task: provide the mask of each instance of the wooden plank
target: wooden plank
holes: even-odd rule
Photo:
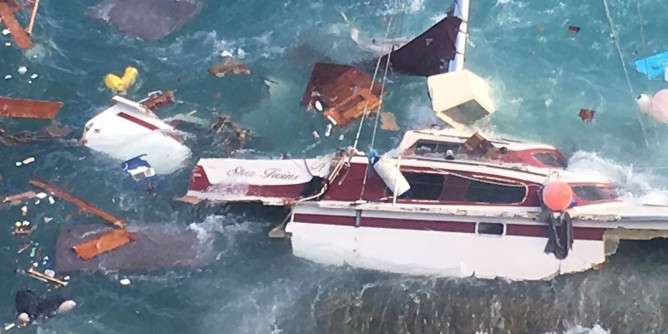
[[[39,0],[35,0],[31,14],[31,15],[28,26],[27,27],[25,31],[30,35],[32,34],[33,26],[34,28],[34,23],[38,7],[39,7]]]
[[[17,44],[21,48],[28,48],[32,47],[32,43],[29,38],[27,34],[19,23],[14,16],[11,9],[6,2],[0,2],[0,17],[9,30]]]
[[[82,260],[89,260],[100,254],[113,250],[137,239],[137,233],[130,232],[125,229],[116,229],[97,235],[97,236],[83,242],[77,244],[72,247],[73,249]]]
[[[76,197],[70,193],[64,190],[39,179],[34,178],[29,181],[29,183],[34,186],[40,188],[73,204],[80,208],[80,210],[89,212],[107,221],[116,227],[122,228],[126,225],[125,221],[101,209],[100,209],[85,201]]]
[[[56,101],[50,101],[0,97],[0,116],[28,118],[54,119],[64,102]]]

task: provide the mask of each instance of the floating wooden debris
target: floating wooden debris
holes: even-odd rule
[[[148,94],[148,97],[138,102],[139,103],[154,112],[158,109],[166,105],[172,104],[175,100],[175,96],[173,91],[167,91],[163,93],[162,91],[157,91]]]
[[[209,67],[208,72],[217,77],[223,77],[227,75],[234,74],[243,74],[250,75],[251,73],[250,69],[245,65],[236,59],[232,57],[226,56],[219,62]]]
[[[27,33],[16,19],[13,13],[19,8],[17,4],[14,0],[0,1],[0,17],[1,21],[9,30],[16,43],[19,48],[28,48],[32,47],[32,43]]]
[[[116,229],[97,235],[97,236],[83,242],[77,244],[72,247],[79,257],[84,260],[89,260],[100,254],[113,250],[137,239],[137,233],[131,232],[125,229]]]
[[[55,277],[38,271],[32,267],[28,267],[30,268],[26,269],[26,273],[31,276],[40,280],[49,282],[62,286],[67,286],[68,282],[64,280]]]
[[[381,105],[380,96],[384,90],[379,82],[373,82],[371,77],[357,68],[352,66],[317,62],[314,66],[302,99],[301,104],[309,109],[314,108],[323,114],[323,116],[333,124],[342,127],[359,118],[367,111],[373,111]]]
[[[583,108],[579,110],[579,114],[578,115],[583,121],[588,122],[592,121],[596,112],[597,111],[589,109]]]
[[[580,32],[581,28],[577,26],[568,25],[568,31],[573,34],[576,35]]]
[[[381,118],[380,119],[380,125],[381,129],[393,131],[398,131],[399,127],[396,121],[396,119],[395,115],[389,112],[382,112],[382,110],[379,114]]]
[[[535,28],[540,31],[542,31],[546,28],[542,25],[537,25]]]
[[[73,204],[80,208],[80,210],[89,212],[107,221],[116,227],[121,228],[125,227],[125,221],[101,209],[100,209],[85,201],[76,197],[70,193],[66,191],[39,179],[34,178],[29,181],[29,183],[34,186],[40,188]]]
[[[60,139],[64,138],[72,132],[72,128],[60,124],[54,121],[37,131],[23,131],[16,133],[7,133],[4,129],[0,127],[0,144],[8,146],[14,146],[39,141],[46,141]]]
[[[0,97],[0,116],[13,117],[28,118],[51,119],[55,118],[56,115],[62,106],[64,102],[56,101],[49,101],[26,99],[4,97]],[[2,2],[1,1],[0,6],[1,8]]]
[[[0,195],[0,202],[4,203],[17,204],[28,199],[32,199],[32,198],[36,197],[37,194],[33,191],[28,191],[21,193],[17,194],[4,196]]]

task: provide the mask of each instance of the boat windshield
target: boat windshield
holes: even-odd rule
[[[578,185],[572,186],[573,191],[578,198],[583,202],[582,204],[605,201],[609,201],[617,199],[617,195],[613,189],[607,185],[593,185]]]
[[[541,163],[547,166],[562,168],[567,168],[567,162],[564,158],[557,155],[552,152],[537,152],[533,153],[533,157]]]

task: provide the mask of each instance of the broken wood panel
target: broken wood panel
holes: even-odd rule
[[[100,234],[93,238],[77,244],[72,247],[79,257],[84,260],[89,260],[100,254],[113,250],[137,239],[137,233],[130,232],[125,229],[116,229]]]
[[[34,186],[40,188],[73,204],[80,208],[83,211],[89,212],[107,221],[116,227],[121,228],[125,227],[125,221],[101,209],[100,209],[85,201],[76,197],[70,193],[46,182],[38,179],[33,178],[28,182]]]
[[[4,97],[0,97],[0,116],[13,117],[28,118],[51,119],[55,118],[55,117],[62,106],[64,102],[56,101],[50,101],[26,99]]]
[[[19,23],[13,15],[13,11],[8,4],[4,2],[0,2],[0,17],[5,25],[6,25],[17,44],[21,48],[28,48],[32,47],[32,43],[29,38],[27,34]]]

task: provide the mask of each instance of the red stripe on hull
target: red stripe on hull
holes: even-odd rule
[[[150,130],[154,130],[158,129],[158,127],[152,124],[133,116],[123,112],[120,112],[116,115],[118,116]]]
[[[476,223],[472,222],[448,221],[412,220],[408,219],[388,219],[362,216],[360,220],[360,227],[380,228],[414,230],[465,233],[475,233]],[[339,216],[308,214],[295,214],[293,220],[298,223],[323,224],[327,225],[350,226],[355,226],[355,217],[347,216]],[[539,225],[506,224],[506,235],[517,236],[547,238],[547,225],[543,226]],[[606,229],[602,228],[580,227],[574,227],[574,240],[603,240],[603,234]]]

